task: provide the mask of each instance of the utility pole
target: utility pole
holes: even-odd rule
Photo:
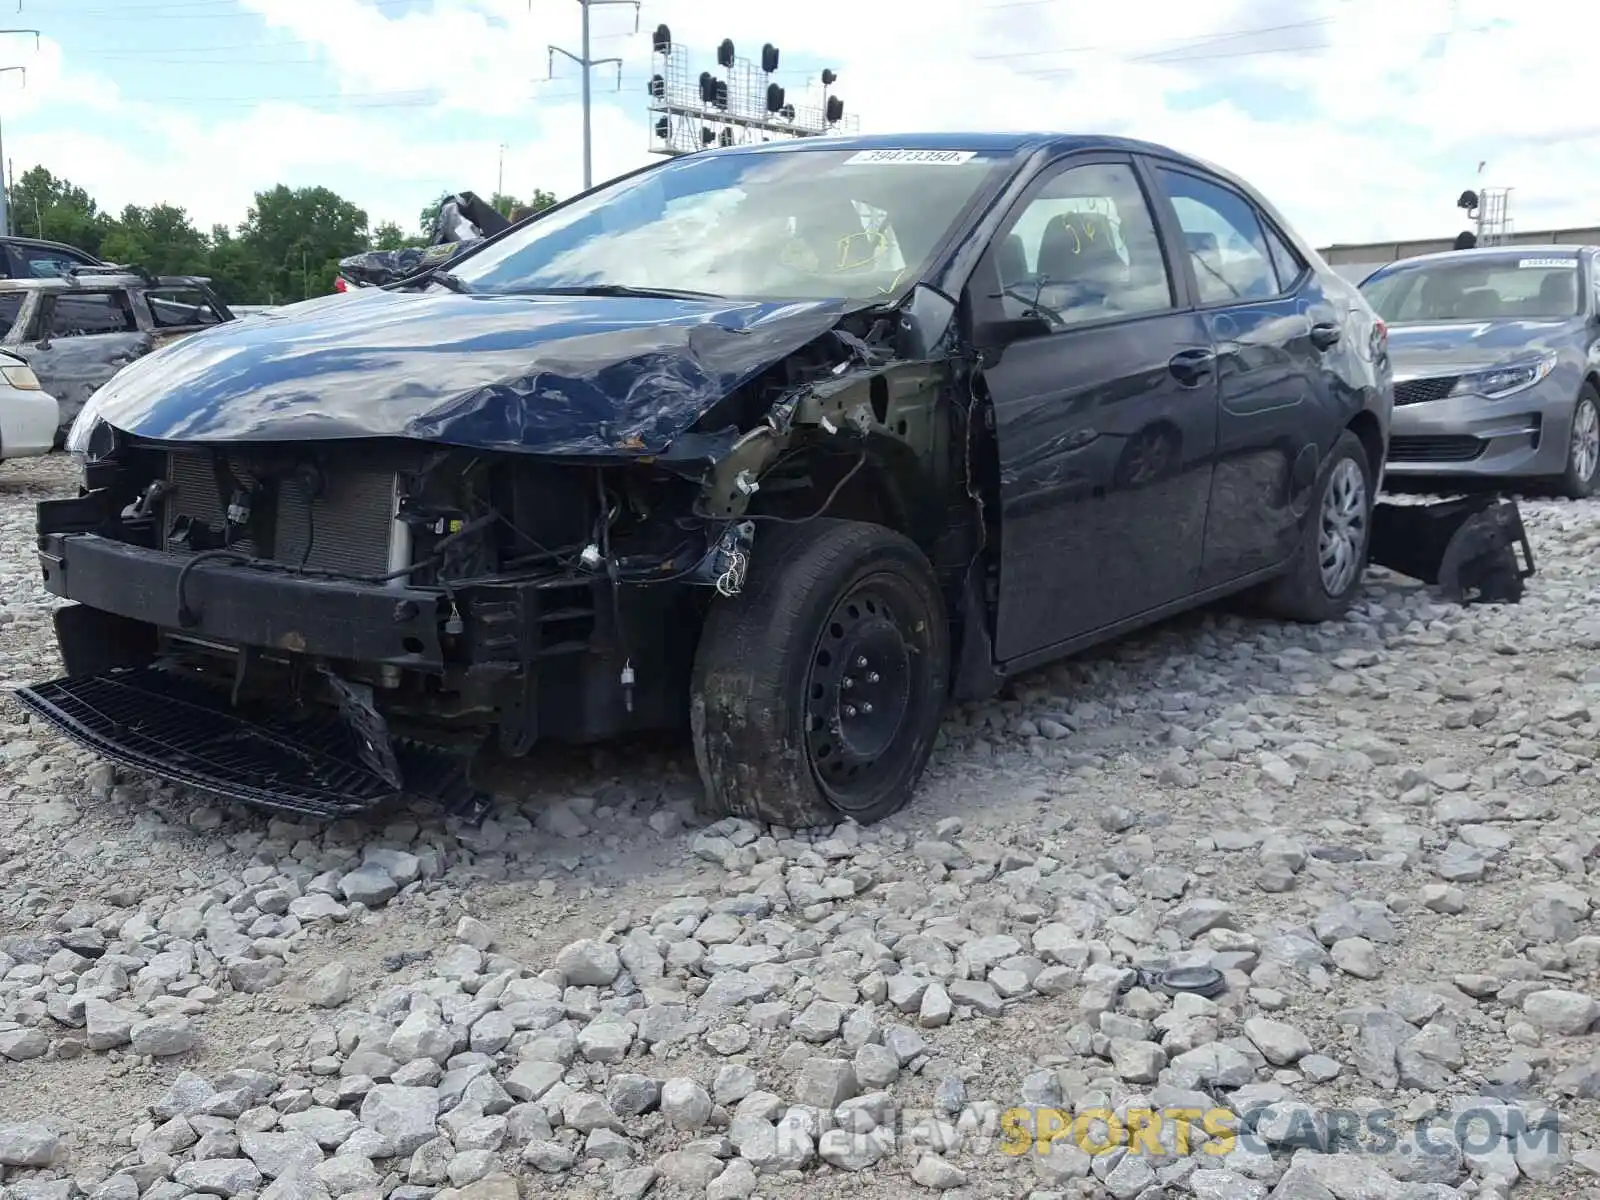
[[[11,231],[9,192],[9,182],[4,173],[0,173],[0,235],[10,235]],[[32,34],[35,38],[35,50],[38,51],[40,35],[39,31],[34,29],[0,29],[0,34]],[[0,73],[14,70],[22,72],[23,87],[26,87],[26,68],[22,66],[0,67]],[[3,138],[0,138],[0,163],[4,163],[3,152]],[[19,13],[22,5],[19,0]]]
[[[634,33],[638,32],[640,0],[577,0],[582,11],[581,24],[581,52],[577,54],[555,45],[549,46],[550,70],[553,75],[555,54],[560,54],[578,65],[582,78],[583,185],[585,192],[592,186],[591,70],[596,66],[613,63],[617,66],[618,89],[621,84],[622,59],[618,57],[595,59],[590,58],[590,9],[595,6],[630,4],[635,8],[636,21]]]
[[[503,174],[505,143],[499,143],[499,155],[497,173],[497,182],[495,192],[497,196],[503,194]]]

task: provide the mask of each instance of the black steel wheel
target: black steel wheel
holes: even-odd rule
[[[691,716],[709,813],[742,815],[794,828],[831,824],[846,816],[869,824],[902,807],[912,794],[932,748],[948,693],[949,635],[942,599],[931,566],[913,543],[891,529],[864,523],[820,519],[803,525],[760,529],[747,583],[740,595],[715,602],[700,640]]]

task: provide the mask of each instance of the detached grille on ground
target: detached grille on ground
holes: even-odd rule
[[[470,810],[477,802],[460,755],[399,740],[395,745],[405,785],[399,792],[361,764],[351,731],[334,713],[311,712],[299,719],[278,714],[253,714],[248,718],[227,709],[227,695],[155,666],[59,680],[17,689],[13,695],[30,711],[106,756],[157,777],[263,807],[330,819],[365,811],[405,795],[433,801],[455,810]]]
[[[1453,463],[1473,461],[1484,453],[1486,442],[1473,436],[1457,435],[1453,436],[1399,436],[1391,438],[1389,460],[1396,462],[1425,463]]]
[[[389,471],[358,467],[327,472],[322,493],[313,500],[307,480],[298,476],[278,480],[274,544],[265,556],[286,564],[367,576],[383,574],[387,569],[393,523],[395,474]],[[177,518],[183,515],[220,529],[225,521],[226,503],[219,491],[213,455],[207,451],[174,451],[169,454],[168,482],[178,490],[166,502],[165,533],[169,538]],[[257,478],[246,459],[232,454],[225,460],[230,473],[242,484],[254,483]],[[263,554],[248,537],[234,543],[244,554]]]
[[[1401,406],[1438,400],[1447,397],[1458,381],[1459,375],[1445,376],[1410,380],[1395,385],[1395,406]]]

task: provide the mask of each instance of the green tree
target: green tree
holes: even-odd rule
[[[112,224],[111,218],[100,211],[96,203],[84,189],[54,175],[42,166],[34,166],[14,181],[8,193],[11,223],[14,232],[20,236],[40,237],[69,244],[94,254],[99,254],[102,241]]]
[[[265,303],[268,296],[260,278],[259,265],[248,247],[225,225],[213,225],[209,238],[207,269],[203,273],[211,278],[213,288],[225,302],[232,304]]]
[[[369,248],[368,219],[366,212],[323,186],[292,189],[282,184],[258,194],[239,230],[239,237],[255,259],[260,273],[259,284],[267,292],[267,302],[284,303],[332,292],[340,258]]]
[[[396,251],[417,243],[421,240],[408,236],[396,222],[385,221],[378,224],[372,236],[372,249],[380,251]]]
[[[157,274],[204,274],[209,268],[210,247],[205,237],[192,225],[185,210],[168,204],[157,204],[144,209],[130,204],[102,239],[100,253],[107,261],[140,265]]]

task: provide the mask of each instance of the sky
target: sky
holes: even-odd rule
[[[652,69],[650,30],[665,22],[698,68],[714,66],[715,47],[726,36],[749,58],[770,42],[781,50],[778,79],[792,96],[813,96],[823,67],[837,72],[836,91],[863,132],[1045,129],[1130,135],[1169,145],[1234,170],[1257,187],[1315,244],[1454,235],[1468,224],[1454,201],[1469,186],[1511,186],[1514,226],[1527,230],[1600,223],[1600,111],[1590,80],[1600,33],[1600,6],[1544,0],[1314,0],[905,0],[867,5],[855,0],[646,0],[591,8],[592,57],[624,60],[592,69],[595,181],[650,162],[645,86]],[[381,220],[414,228],[420,208],[446,190],[573,193],[582,187],[579,69],[547,47],[580,48],[578,0],[20,0],[16,13],[2,0],[0,28],[39,30],[0,37],[0,76],[0,138],[14,177],[38,163],[84,187],[107,209],[164,202],[184,207],[200,227],[241,222],[255,192],[277,184],[329,186]]]

